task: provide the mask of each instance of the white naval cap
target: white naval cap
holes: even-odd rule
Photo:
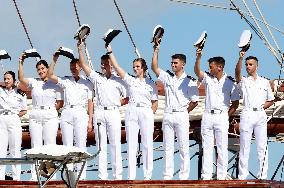
[[[84,24],[82,25],[78,28],[74,37],[74,39],[78,40],[81,39],[86,39],[87,37],[90,33],[90,26],[88,24]]]
[[[194,46],[199,48],[203,49],[207,36],[207,32],[205,31],[203,31],[198,39],[194,44]]]
[[[0,60],[3,59],[8,59],[8,57],[11,61],[11,59],[10,55],[5,51],[7,50],[0,50]]]
[[[56,53],[54,54],[62,55],[73,60],[74,59],[74,55],[73,50],[65,47],[60,47]]]
[[[155,39],[160,39],[158,42],[160,42],[160,41],[163,36],[164,32],[164,28],[160,25],[157,25],[153,30],[152,39],[151,43],[155,42]]]
[[[240,40],[238,46],[240,49],[241,47],[243,51],[247,51],[248,50],[250,46],[250,42],[252,38],[252,34],[251,34],[250,30],[244,30],[241,35],[240,38]]]
[[[33,48],[34,49],[29,49],[24,51],[24,57],[27,58],[32,57],[36,57],[41,58],[41,57],[37,51],[37,50]]]
[[[104,34],[103,39],[105,42],[105,46],[108,46],[111,42],[121,31],[121,30],[108,29],[108,31]]]

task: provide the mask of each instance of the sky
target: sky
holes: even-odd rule
[[[148,66],[150,67],[153,49],[151,44],[152,30],[158,24],[162,25],[165,30],[159,55],[159,66],[165,70],[170,69],[171,55],[178,53],[184,53],[187,57],[187,63],[185,69],[187,74],[194,76],[193,68],[195,60],[195,49],[193,45],[203,31],[206,30],[208,35],[203,53],[201,69],[208,70],[207,60],[214,56],[223,56],[226,61],[225,71],[230,75],[234,76],[234,69],[238,56],[239,49],[237,45],[242,31],[249,28],[253,35],[250,48],[247,54],[256,56],[259,60],[259,74],[270,79],[279,78],[280,67],[274,57],[269,51],[262,41],[236,11],[212,8],[167,0],[116,0],[119,6],[135,43],[142,57],[146,59]],[[53,53],[61,46],[73,49],[77,57],[76,42],[73,38],[78,26],[72,0],[65,1],[51,0],[16,0],[34,47],[41,54],[42,58],[50,62]],[[99,71],[100,58],[106,51],[104,47],[103,34],[110,28],[123,30],[113,41],[112,47],[118,61],[127,72],[132,73],[132,62],[136,57],[133,47],[114,4],[113,0],[87,0],[81,1],[77,0],[76,3],[81,24],[89,24],[91,32],[86,41],[94,68]],[[31,48],[28,41],[12,0],[0,0],[0,17],[1,21],[0,38],[0,50],[5,49],[11,56],[13,60],[3,60],[4,69],[17,72],[19,55],[24,51]],[[282,31],[284,30],[283,13],[284,0],[257,0],[259,7],[268,23]],[[70,75],[69,70],[69,59],[61,56],[56,66],[56,74],[60,76]],[[38,77],[35,68],[36,60],[31,58],[25,61],[24,69],[25,77]],[[233,0],[238,7],[247,13],[243,2],[246,2],[256,18],[261,19],[252,1]],[[196,0],[191,2],[219,5],[223,7],[232,8],[229,0]],[[271,28],[271,30],[279,46],[283,49],[284,40],[283,33]],[[273,41],[264,25],[259,23],[271,44],[275,47]],[[160,178],[156,173],[155,177]]]

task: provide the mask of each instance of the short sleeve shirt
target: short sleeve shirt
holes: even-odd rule
[[[244,108],[259,108],[263,106],[266,101],[270,101],[274,100],[274,97],[269,81],[266,79],[257,75],[256,81],[252,76],[246,77],[242,77],[242,79],[238,85],[240,87],[241,95],[242,95]]]
[[[27,110],[27,100],[25,94],[24,96],[19,93],[16,88],[15,88],[10,91],[6,90],[8,89],[2,88],[0,86],[0,111],[4,111],[7,110],[13,113],[17,114],[21,111],[23,110]]]
[[[65,77],[58,77],[58,81],[57,85],[61,87],[64,91],[64,106],[72,105],[81,106],[85,106],[88,100],[93,98],[93,89],[92,85],[89,80],[85,79],[85,78],[80,76],[80,79],[76,82],[73,76],[67,76]]]
[[[138,78],[133,77],[128,74],[125,74],[124,80],[127,86],[129,94],[129,103],[140,103],[150,106],[152,105],[151,101],[154,100],[158,100],[157,89],[155,83],[147,77],[142,80],[141,80]]]
[[[177,108],[175,109],[187,108],[190,101],[195,102],[197,102],[199,98],[198,93],[197,85],[196,84],[192,79],[188,78],[186,74],[184,73],[178,78],[174,75],[172,76],[166,72],[162,70],[161,69],[158,79],[164,84],[166,101],[165,100],[165,104],[166,108]]]
[[[220,80],[219,80],[215,77],[207,73],[204,73],[204,77],[202,81],[205,87],[206,96],[205,101],[205,109],[208,110],[212,110],[216,109],[225,111],[229,110],[230,104],[231,101],[235,101],[240,99],[240,95],[238,90],[234,81],[224,73],[224,74]]]
[[[96,101],[96,106],[101,106],[106,107],[113,106],[117,106],[117,107],[121,106],[121,101],[120,103],[121,98],[125,98],[127,96],[125,84],[123,82],[120,78],[112,74],[110,78],[105,77],[103,74],[96,72],[92,70],[88,78],[93,83],[95,91]]]
[[[32,97],[32,102],[33,106],[51,106],[49,107],[55,106],[56,100],[63,100],[63,91],[59,86],[52,82],[53,81],[48,80],[45,82],[39,79],[29,78],[28,81],[28,87],[32,89],[31,93]]]

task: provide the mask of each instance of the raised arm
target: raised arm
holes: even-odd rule
[[[81,67],[87,76],[90,76],[92,70],[89,66],[89,65],[86,64],[83,52],[82,50],[84,46],[84,42],[82,40],[78,40],[77,46],[78,48],[79,59],[79,63]]]
[[[18,78],[20,82],[26,86],[28,86],[28,81],[29,83],[28,79],[24,78],[24,73],[23,66],[24,60],[25,56],[24,58],[24,53],[22,53],[19,59],[18,75]]]
[[[159,39],[156,39],[154,47],[154,51],[153,54],[151,67],[153,71],[156,75],[158,78],[160,74],[160,69],[158,65],[158,55],[160,47],[160,44]]]
[[[58,54],[54,54],[50,65],[48,71],[48,78],[53,82],[56,84],[58,83],[58,78],[54,73],[54,69],[59,56]]]
[[[117,73],[120,77],[122,79],[124,79],[126,72],[121,68],[117,62],[115,57],[112,51],[112,48],[110,44],[107,47],[107,54],[109,54],[111,64],[114,68]]]
[[[242,76],[241,75],[242,64],[243,58],[244,57],[246,52],[244,51],[240,51],[239,53],[239,57],[238,61],[236,65],[235,72],[235,78],[237,82],[237,83],[241,81]]]
[[[196,60],[194,68],[194,71],[196,75],[197,76],[199,81],[201,81],[204,77],[204,73],[205,72],[201,71],[200,66],[201,63],[202,49],[198,48],[196,51]]]

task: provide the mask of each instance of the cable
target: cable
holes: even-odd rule
[[[24,29],[26,35],[28,39],[29,43],[31,47],[32,49],[33,47],[33,45],[30,37],[26,27],[23,20],[22,16],[17,5],[16,0],[13,0],[15,7],[21,22]]]
[[[126,30],[130,39],[135,50],[136,55],[140,58],[141,56],[139,52],[137,46],[136,48],[136,44],[135,44],[131,34],[126,23],[124,18],[118,5],[116,1],[117,0],[113,0],[114,3],[121,19]]]
[[[75,0],[73,0],[73,5],[75,12],[77,21],[79,25],[80,28],[81,25],[78,12],[77,10],[77,6],[76,5]]]

